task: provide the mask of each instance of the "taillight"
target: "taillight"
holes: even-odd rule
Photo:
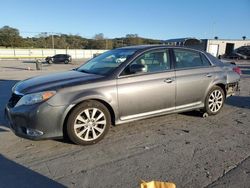
[[[237,67],[237,66],[233,68],[233,71],[241,75],[242,73],[239,67]]]

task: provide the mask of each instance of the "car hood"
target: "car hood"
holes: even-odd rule
[[[103,76],[94,74],[89,74],[76,71],[65,71],[67,72],[55,73],[31,78],[18,82],[13,88],[13,92],[23,94],[32,93],[51,90],[57,90],[61,88],[70,87],[81,84],[88,83],[95,81],[95,80],[103,78]]]

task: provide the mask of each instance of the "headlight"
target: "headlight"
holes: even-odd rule
[[[30,94],[24,95],[18,102],[15,106],[15,107],[23,105],[29,105],[41,102],[47,100],[56,94],[56,92],[54,91],[44,91],[46,92],[42,92]]]

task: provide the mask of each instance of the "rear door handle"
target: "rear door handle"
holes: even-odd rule
[[[163,81],[166,83],[171,83],[175,80],[172,78],[167,78]]]
[[[212,77],[212,74],[210,73],[208,73],[204,76],[208,77]]]

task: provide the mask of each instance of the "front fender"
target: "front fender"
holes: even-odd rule
[[[72,110],[79,104],[85,101],[90,100],[97,100],[109,105],[109,106],[113,111],[116,119],[118,116],[118,106],[116,100],[112,99],[112,96],[106,95],[106,96],[101,93],[96,92],[92,91],[88,91],[90,92],[84,92],[79,94],[74,97],[70,103],[66,108],[64,113],[62,116],[62,121],[60,122],[60,126],[62,130],[66,119],[70,112]]]

